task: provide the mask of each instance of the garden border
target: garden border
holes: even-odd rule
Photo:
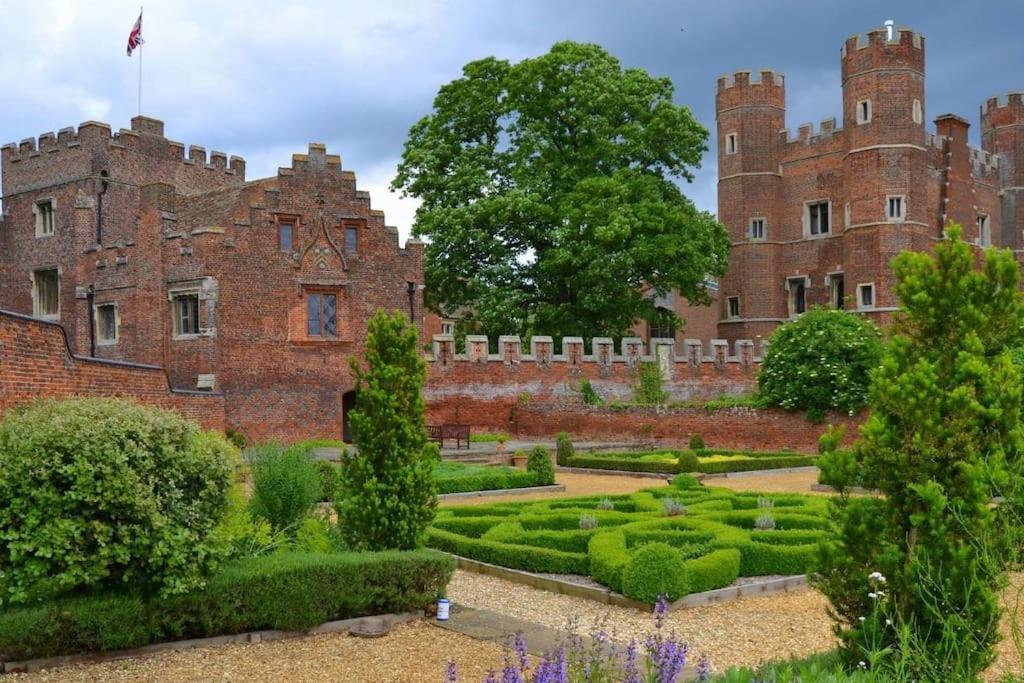
[[[506,568],[453,554],[457,561],[457,568],[495,577],[552,592],[595,601],[600,603],[649,611],[650,605],[624,596],[607,588],[598,588],[561,580],[522,570]],[[723,602],[745,597],[803,590],[807,588],[807,579],[805,575],[793,575],[785,577],[756,581],[736,586],[730,586],[687,595],[670,604],[668,608],[672,610]]]
[[[529,493],[563,492],[567,489],[565,484],[553,484],[551,485],[500,489],[496,489],[440,494],[437,497],[439,501],[467,499],[482,497],[496,497],[514,495],[519,495]]]
[[[140,657],[145,657],[169,651],[180,651],[203,647],[213,647],[236,643],[256,643],[323,634],[349,631],[357,627],[372,626],[384,626],[389,630],[396,625],[423,618],[423,612],[406,612],[364,616],[348,619],[325,622],[306,631],[263,630],[209,637],[157,643],[130,649],[77,654],[10,662],[1,662],[0,673],[34,673],[44,669],[80,664],[91,664]]]
[[[757,470],[747,470],[731,472],[717,473],[691,473],[691,475],[697,478],[701,481],[705,479],[716,479],[720,478],[724,479],[737,477],[754,476],[764,476],[766,472],[773,474],[806,472],[819,469],[817,465]],[[814,487],[819,484],[813,484],[810,489],[817,491]],[[835,491],[829,487],[829,491]]]
[[[562,472],[578,474],[587,474],[615,476],[625,476],[637,478],[643,478],[663,480],[667,481],[676,475],[669,473],[663,473],[636,471],[618,470],[564,466],[556,466],[556,472]]]

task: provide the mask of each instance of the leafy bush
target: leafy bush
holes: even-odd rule
[[[705,442],[701,434],[692,434],[689,440],[689,449],[694,451],[697,450],[704,450],[706,446]]]
[[[162,599],[126,594],[73,597],[0,612],[0,650],[9,660],[16,660],[139,647],[162,641],[216,636],[264,629],[305,630],[326,621],[367,615],[418,610],[433,601],[449,582],[455,565],[454,558],[435,551],[421,550],[406,552],[310,554],[280,554],[228,563],[199,590]]]
[[[575,454],[573,443],[568,433],[564,432],[560,432],[556,438],[556,461],[559,466],[568,466],[570,460]]]
[[[225,437],[228,442],[239,450],[243,450],[248,447],[249,443],[245,436],[241,433],[230,427],[225,430]]]
[[[832,408],[847,412],[859,411],[865,404],[868,395],[869,373],[879,365],[881,358],[881,333],[874,324],[864,318],[841,311],[814,307],[796,320],[779,326],[774,333],[758,377],[759,394],[769,403],[788,409],[811,409]]]
[[[700,471],[700,462],[698,456],[691,451],[680,451],[677,461],[677,472],[693,472]]]
[[[689,474],[684,473],[680,473],[673,476],[671,483],[672,487],[680,489],[697,489],[701,487],[700,482],[695,478]]]
[[[650,543],[644,545],[634,552],[622,571],[622,593],[628,597],[650,603],[656,602],[663,595],[672,601],[690,592],[689,580],[680,553],[673,547],[664,543]]]
[[[538,485],[538,477],[536,473],[508,467],[482,466],[472,466],[459,463],[443,462],[436,465],[435,470],[437,493],[443,494],[530,487]]]
[[[582,379],[579,384],[579,388],[583,402],[587,405],[599,406],[603,404],[603,400],[593,387],[591,383],[588,379]]]
[[[842,442],[845,435],[845,425],[841,425],[837,427],[834,425],[828,425],[826,429],[820,436],[818,442],[818,450],[820,454],[832,453],[838,450]]]
[[[320,500],[330,502],[335,499],[340,483],[340,474],[338,470],[338,466],[331,462],[324,460],[316,460],[314,462],[317,469],[320,485],[321,494]]]
[[[48,599],[65,593],[127,584],[165,595],[183,592],[199,586],[216,566],[220,553],[211,534],[223,515],[237,453],[222,436],[200,432],[196,425],[171,412],[143,407],[126,400],[94,399],[47,400],[8,412],[0,423],[0,596],[0,606]]]
[[[555,475],[549,452],[544,446],[536,446],[530,451],[526,466],[527,471],[534,473],[537,477],[538,486],[553,485],[555,481]]]
[[[267,521],[275,531],[286,531],[292,534],[299,522],[308,515],[322,496],[320,471],[310,455],[300,448],[282,446],[278,444],[265,444],[251,449],[246,453],[252,464],[253,489],[250,504],[254,515]]]
[[[663,389],[663,379],[661,369],[657,362],[641,362],[638,366],[638,382],[634,392],[634,402],[641,405],[656,405],[663,404],[669,396]]]
[[[367,367],[363,368],[355,356],[350,361],[357,385],[356,404],[350,419],[351,429],[358,452],[346,457],[341,472],[341,494],[335,504],[340,527],[345,535],[348,546],[356,550],[409,549],[420,545],[426,527],[433,518],[436,506],[434,464],[438,459],[436,446],[427,440],[422,389],[426,374],[426,364],[418,350],[419,332],[398,312],[389,314],[381,310],[368,323],[365,356]]]

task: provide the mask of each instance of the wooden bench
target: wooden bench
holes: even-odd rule
[[[442,425],[428,425],[427,427],[429,440],[436,443],[442,448],[444,447],[444,441],[454,439],[456,442],[456,449],[469,449],[470,441],[470,425],[444,424]]]

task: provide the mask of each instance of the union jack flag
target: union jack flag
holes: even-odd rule
[[[127,44],[127,55],[130,57],[135,49],[144,43],[141,33],[142,29],[142,14],[140,10],[140,14],[138,19],[135,23],[130,33]]]

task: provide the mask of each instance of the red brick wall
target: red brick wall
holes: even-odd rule
[[[201,424],[204,429],[224,431],[224,397],[219,394],[170,391],[164,370],[160,367],[99,360],[74,356],[69,351],[63,329],[58,325],[0,311],[0,411],[38,398],[80,396],[116,396],[133,398],[142,404],[175,410]]]

